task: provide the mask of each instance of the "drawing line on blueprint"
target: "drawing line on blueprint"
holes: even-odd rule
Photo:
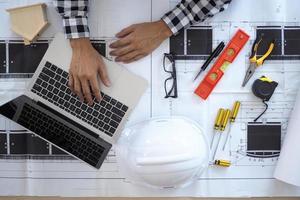
[[[179,95],[184,95],[192,93],[192,87],[186,87],[194,77],[195,73],[208,56],[213,47],[223,40],[228,41],[230,37],[236,28],[240,27],[252,34],[253,38],[257,30],[274,30],[279,33],[281,48],[278,49],[278,54],[270,61],[274,66],[269,69],[267,63],[258,74],[265,73],[275,73],[280,76],[285,76],[285,72],[299,72],[295,67],[290,71],[288,65],[298,65],[300,62],[299,55],[284,55],[290,52],[285,50],[285,46],[286,42],[284,36],[285,28],[289,33],[289,30],[296,30],[300,29],[298,23],[276,22],[269,22],[267,23],[246,21],[241,23],[225,21],[219,22],[204,23],[200,26],[195,26],[183,31],[182,39],[179,33],[178,40],[181,44],[176,46],[175,50],[180,51],[178,55],[179,60],[176,61],[179,77],[183,77],[184,82],[179,84]],[[246,151],[247,146],[246,135],[246,127],[240,135],[239,142],[232,141],[232,138],[237,136],[232,133],[232,137],[230,137],[230,146],[235,145],[229,152],[233,161],[233,166],[274,166],[278,158],[269,158],[257,159],[248,157],[239,153],[240,149]],[[30,69],[29,73],[19,73],[19,71],[10,71],[16,62],[11,62],[9,48],[21,42],[13,38],[4,38],[1,44],[5,44],[6,52],[6,59],[5,57],[6,68],[1,77],[3,82],[8,80],[14,83],[15,81],[24,82],[22,89],[16,89],[12,92],[22,92],[34,69]],[[290,105],[294,101],[278,101],[276,102],[271,102],[267,115],[275,115],[272,120],[282,119],[281,124],[287,123],[288,115],[292,107]],[[242,101],[243,104],[241,117],[234,126],[238,127],[242,124],[246,124],[248,119],[251,120],[260,113],[263,106],[255,101]],[[79,161],[73,160],[71,156],[64,155],[63,157],[56,156],[50,152],[48,156],[52,156],[53,160],[44,160],[40,163],[45,164],[52,163],[80,163]],[[153,110],[153,101],[155,97],[153,93],[154,81],[152,54],[151,57],[151,70],[150,77],[151,82],[150,99],[151,97],[150,105],[151,117],[155,114]],[[11,139],[10,136],[25,134],[31,135],[32,133],[25,131],[18,133],[13,133],[14,129],[10,129],[4,130],[8,144],[6,144],[9,154],[13,149],[10,148]],[[104,166],[108,164],[116,164],[115,152],[112,148],[104,164],[103,168],[100,173],[111,172]],[[217,91],[213,94],[224,95],[228,95],[237,93],[245,96],[249,94],[249,91],[233,91],[226,88],[225,91]],[[201,41],[206,42],[204,46],[198,45],[194,45],[194,42],[199,40],[194,38],[200,35],[209,34],[210,41]],[[174,100],[169,100],[168,103],[170,115],[176,114],[175,110],[178,105]],[[247,58],[251,52],[247,51],[243,56],[242,63],[247,68],[249,63]],[[284,117],[280,116],[282,112],[278,111],[277,105],[286,110]],[[107,45],[105,48],[101,47],[99,51],[105,51],[104,55],[107,55]],[[95,38],[95,40],[101,40],[108,41],[112,38]],[[112,179],[108,177],[102,178],[94,177],[90,179]],[[57,162],[57,158],[66,158],[67,160],[62,159],[63,162]],[[172,7],[179,1],[170,1]],[[33,159],[29,161],[35,163],[39,163],[38,160]],[[251,107],[254,110],[247,111],[247,106]],[[209,176],[208,178],[201,178],[198,180],[210,180]],[[35,155],[29,155],[29,157],[24,157],[32,159]],[[212,177],[211,180],[218,179],[225,179],[227,178],[216,178]],[[248,44],[248,46],[252,45],[254,38]],[[40,40],[32,47],[37,47]],[[272,112],[274,106],[277,112]],[[16,131],[21,129],[21,127],[17,127]],[[283,128],[283,136],[285,133],[285,128]],[[5,119],[4,124],[9,123]],[[275,68],[282,65],[280,69]],[[18,159],[19,154],[14,157]],[[27,162],[27,160],[22,159],[23,162]],[[162,96],[156,97],[157,98],[164,98]],[[46,42],[52,40],[48,38]],[[242,68],[242,73],[246,69]],[[218,34],[221,38],[216,37]],[[123,180],[123,178],[114,178],[119,179]]]

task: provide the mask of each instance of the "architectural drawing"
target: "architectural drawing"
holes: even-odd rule
[[[259,196],[300,195],[300,190],[278,182],[273,177],[273,171],[281,145],[285,135],[289,117],[300,82],[300,15],[292,9],[286,16],[285,11],[289,5],[279,0],[273,1],[243,0],[232,2],[231,7],[225,12],[203,23],[191,27],[172,37],[150,55],[140,61],[124,67],[146,78],[151,85],[128,121],[128,126],[150,117],[180,115],[188,117],[199,123],[210,140],[212,136],[214,119],[219,108],[231,108],[235,100],[241,101],[241,109],[236,121],[232,127],[226,150],[217,152],[217,158],[232,160],[232,167],[225,169],[211,165],[195,184],[185,189],[174,190],[170,189],[156,191],[131,184],[119,170],[123,166],[118,166],[114,148],[110,152],[100,170],[98,171],[75,159],[16,124],[0,116],[0,189],[1,195],[32,195],[93,196],[239,196]],[[9,31],[0,30],[0,104],[23,93],[31,77],[48,46],[55,32],[61,30],[60,19],[53,7],[52,2],[48,0],[48,15],[51,25],[38,41],[28,46],[23,46],[20,38]],[[97,1],[93,0],[90,19],[92,42],[97,51],[104,56],[109,57],[109,44],[114,38],[114,34],[125,26],[135,23],[160,19],[163,13],[176,6],[177,0],[133,0],[127,1],[107,0]],[[192,93],[204,76],[206,71],[193,83],[194,77],[209,54],[222,41],[227,43],[238,28],[242,29],[252,37],[233,64],[229,66],[223,79],[207,101],[203,101]],[[267,41],[276,40],[276,47],[271,56],[260,69],[258,69],[245,88],[240,87],[249,63],[250,49],[256,37],[262,37]],[[256,125],[252,121],[265,109],[260,101],[251,92],[252,82],[263,74],[280,83],[269,103],[269,109]],[[178,78],[178,99],[164,99],[163,82],[167,76],[162,67],[163,52],[176,54],[176,66]],[[269,12],[273,13],[273,18],[262,14],[255,16],[247,10],[254,1],[258,12],[270,4]],[[10,5],[8,0],[0,0],[0,17],[4,24],[8,24],[8,16],[2,11]],[[262,140],[262,136],[257,134],[257,128],[261,131],[263,126],[268,141],[263,144],[255,141]],[[17,5],[36,2],[35,0],[21,0],[13,3]],[[14,190],[4,190],[7,185],[14,184]],[[268,42],[258,52],[264,52]],[[121,4],[119,9],[114,5]],[[225,141],[223,135],[221,143]],[[138,13],[133,13],[130,9]]]

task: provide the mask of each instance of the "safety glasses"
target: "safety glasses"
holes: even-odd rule
[[[165,53],[164,55],[163,62],[163,67],[165,72],[170,74],[170,76],[164,81],[164,85],[165,93],[166,94],[165,98],[176,98],[178,97],[177,84],[177,79],[174,55]],[[170,71],[169,69],[170,67]]]

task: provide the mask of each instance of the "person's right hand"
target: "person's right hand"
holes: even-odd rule
[[[98,75],[102,81],[106,86],[110,85],[109,77],[108,76],[105,65],[102,58],[98,53],[93,47],[89,39],[87,38],[80,38],[78,39],[71,39],[70,42],[73,51],[71,64],[69,71],[69,86],[72,91],[79,96],[80,100],[83,101],[85,100],[89,105],[93,105],[93,96],[96,97],[96,101],[101,101],[100,86]]]

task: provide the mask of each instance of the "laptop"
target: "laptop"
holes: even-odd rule
[[[62,150],[98,169],[99,169],[113,144],[117,141],[124,125],[130,114],[147,88],[148,84],[146,80],[128,71],[123,67],[103,57],[111,83],[111,87],[106,87],[101,83],[102,100],[90,106],[86,103],[80,101],[78,97],[72,93],[68,86],[68,70],[71,62],[72,52],[69,42],[62,33],[57,33],[33,76],[31,81],[24,94],[0,106],[0,113],[7,118],[12,120]]]

